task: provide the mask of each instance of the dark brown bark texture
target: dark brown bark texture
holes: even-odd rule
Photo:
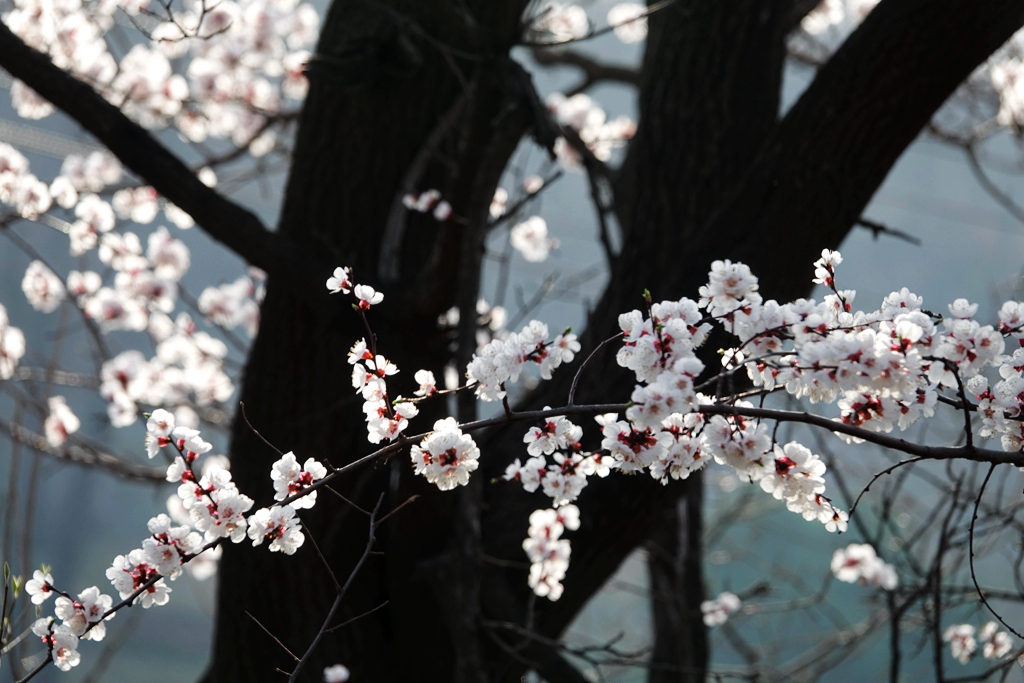
[[[793,0],[681,0],[652,16],[639,93],[640,128],[616,180],[616,211],[625,235],[610,285],[588,321],[583,355],[617,330],[616,314],[638,307],[645,286],[659,299],[695,296],[713,258],[743,259],[760,275],[766,298],[805,295],[816,252],[837,246],[900,154],[961,80],[1024,22],[1024,0],[884,0],[780,122],[778,114],[785,32],[793,25]],[[387,299],[371,314],[381,352],[404,369],[393,384],[408,395],[416,368],[442,369],[453,340],[436,329],[437,315],[467,296],[465,273],[479,270],[479,230],[500,171],[533,119],[514,86],[506,55],[517,37],[524,2],[481,0],[477,2],[335,0],[325,22],[300,126],[280,232],[329,261],[354,264],[357,280],[384,287]],[[552,682],[583,680],[552,647],[494,624],[508,622],[556,638],[632,550],[650,541],[652,587],[672,600],[655,599],[656,643],[651,681],[703,681],[709,651],[698,609],[702,597],[699,476],[664,487],[645,477],[616,476],[592,481],[581,497],[582,527],[571,535],[573,553],[564,596],[557,603],[530,600],[525,569],[465,558],[466,549],[482,543],[484,557],[525,563],[521,545],[530,511],[545,505],[543,496],[491,481],[522,451],[522,426],[478,436],[483,455],[478,495],[442,494],[413,475],[405,453],[336,485],[337,492],[367,510],[383,494],[385,511],[418,493],[420,498],[383,525],[377,550],[343,602],[339,623],[386,603],[383,608],[324,637],[303,678],[317,681],[324,666],[343,661],[359,682],[482,680],[516,681],[530,667]],[[246,367],[242,396],[250,422],[280,449],[342,465],[369,451],[359,397],[352,395],[345,352],[365,332],[354,313],[324,325],[271,277],[259,336]],[[256,620],[299,655],[315,635],[334,597],[333,584],[310,542],[291,558],[229,546],[223,558],[211,682],[281,680],[294,661],[263,632]],[[449,118],[455,122],[437,145],[416,188],[439,187],[465,221],[439,224],[413,213],[401,235],[397,275],[378,280],[385,228],[395,192],[433,132]],[[330,491],[321,491],[315,510],[302,514],[306,527],[339,578],[347,575],[365,545],[368,519]],[[278,456],[239,421],[231,447],[235,479],[261,505],[271,502],[270,465]],[[576,402],[626,399],[634,383],[607,349],[597,356],[581,379]],[[563,404],[578,360],[526,401],[532,406]],[[478,538],[454,505],[482,504]],[[456,659],[484,669],[478,677],[456,669]],[[480,612],[466,609],[466,597],[479,590]],[[440,404],[420,418],[425,426],[444,412]]]

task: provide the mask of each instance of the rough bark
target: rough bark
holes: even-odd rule
[[[418,189],[437,187],[451,200],[459,217],[480,213],[478,178],[491,192],[524,127],[508,142],[510,106],[500,88],[484,87],[489,79],[500,79],[504,65],[501,58],[463,59],[478,39],[508,51],[522,4],[492,4],[475,14],[479,23],[461,39],[450,29],[462,19],[445,14],[446,3],[368,3],[338,1],[331,7],[310,72],[311,88],[302,115],[280,232],[334,260],[355,264],[358,280],[374,284],[382,251],[381,238],[394,191],[432,131],[462,96],[470,98],[466,111],[430,161]],[[343,661],[360,681],[451,681],[456,653],[464,649],[467,628],[460,620],[456,551],[451,532],[456,496],[443,494],[412,473],[405,455],[336,487],[343,496],[367,509],[381,491],[387,492],[385,511],[417,493],[421,498],[382,527],[376,555],[355,582],[337,620],[343,621],[387,602],[386,607],[324,638],[306,670],[313,681],[327,664]],[[351,312],[336,325],[322,325],[304,313],[290,293],[270,282],[260,332],[245,371],[243,397],[251,423],[280,448],[345,464],[368,450],[360,400],[349,388],[345,350],[365,332]],[[331,582],[311,547],[288,559],[231,547],[225,552],[220,595],[214,654],[207,681],[278,680],[275,667],[289,672],[292,662],[261,630],[247,612],[297,652],[310,642],[330,604]],[[381,352],[404,369],[393,384],[409,395],[415,369],[430,368],[440,377],[450,342],[436,326],[437,316],[455,302],[463,263],[458,246],[469,228],[454,220],[441,223],[413,213],[399,252],[398,278],[388,284],[386,304],[372,311]],[[344,575],[354,563],[367,528],[364,515],[325,491],[303,521],[337,575]],[[268,468],[277,456],[239,422],[232,443],[233,470],[241,488],[269,500]],[[424,424],[442,416],[443,402],[421,414]],[[237,643],[263,644],[239,657]]]

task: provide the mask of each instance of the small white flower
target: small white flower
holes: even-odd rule
[[[67,405],[63,396],[55,396],[48,399],[49,414],[44,423],[44,431],[49,445],[55,448],[59,447],[67,441],[69,435],[77,431],[80,426],[80,421]]]
[[[324,669],[324,679],[325,683],[346,683],[349,679],[350,675],[349,671],[343,664],[336,664]]]
[[[327,280],[326,287],[333,293],[340,293],[347,294],[351,292],[352,284],[350,280],[349,269],[344,267],[339,267],[334,270],[333,276]]]
[[[64,623],[53,629],[50,645],[53,662],[59,669],[66,672],[80,663],[80,655],[77,650],[78,639]]]
[[[53,579],[51,574],[43,572],[39,570],[34,571],[33,578],[28,580],[25,584],[25,591],[31,598],[32,603],[38,605],[43,603],[54,593],[53,588]]]
[[[979,634],[983,647],[983,656],[987,659],[1000,659],[1009,654],[1013,647],[1013,643],[1011,638],[1008,633],[998,630],[999,626],[995,621],[989,621],[981,630]]]
[[[878,586],[886,590],[893,590],[898,582],[898,577],[893,567],[877,557],[876,553],[873,547],[867,544],[851,544],[845,548],[836,550],[832,557],[831,570],[838,580],[850,583],[860,583],[866,585]]]
[[[66,292],[63,282],[44,264],[37,260],[31,262],[22,281],[22,289],[28,301],[35,309],[45,313],[53,312],[65,298]]]
[[[415,396],[424,397],[431,396],[437,392],[436,381],[432,372],[428,370],[418,370],[414,375],[415,381],[419,384],[419,388],[414,393]]]
[[[510,245],[521,253],[525,260],[532,262],[544,262],[552,250],[557,249],[560,244],[558,240],[548,237],[548,229],[546,221],[538,216],[534,216],[521,223],[514,226],[510,232]]]
[[[363,310],[369,310],[372,305],[380,304],[384,297],[383,293],[377,292],[370,285],[355,285],[354,292],[355,296],[359,299],[358,307]]]
[[[55,604],[55,613],[76,637],[97,641],[104,640],[106,628],[103,616],[111,609],[113,602],[110,596],[100,593],[98,587],[92,586],[79,593],[77,600],[72,600],[63,596],[58,597]],[[110,614],[105,620],[112,619],[116,614]]]

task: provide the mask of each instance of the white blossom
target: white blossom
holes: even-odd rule
[[[48,444],[54,448],[62,446],[66,442],[69,435],[77,431],[81,424],[78,418],[67,405],[63,396],[55,396],[48,399],[49,413],[44,423],[44,430]]]
[[[248,536],[253,542],[253,546],[259,546],[265,539],[270,541],[269,548],[272,552],[281,552],[289,555],[293,554],[304,542],[304,536],[301,531],[301,525],[294,508],[290,505],[280,506],[276,505],[271,508],[263,508],[255,512],[248,520]]]
[[[741,606],[741,601],[738,596],[730,592],[723,592],[718,596],[712,600],[702,602],[700,607],[703,615],[704,624],[709,627],[719,626],[725,623],[732,614],[739,610]]]
[[[53,312],[65,298],[66,292],[64,285],[60,279],[45,265],[40,261],[36,260],[31,262],[22,281],[22,289],[28,301],[35,309],[45,313]]]
[[[478,469],[480,452],[471,436],[462,432],[454,418],[449,417],[435,422],[432,433],[425,437],[421,443],[411,447],[411,456],[415,473],[425,476],[427,481],[436,485],[443,491],[468,484],[470,473]]]

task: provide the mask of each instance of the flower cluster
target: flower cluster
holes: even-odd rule
[[[622,146],[636,134],[636,122],[625,116],[620,116],[608,122],[606,112],[587,95],[582,93],[568,97],[556,92],[548,96],[545,103],[554,120],[560,125],[571,128],[594,156],[601,161],[608,161],[613,150]],[[555,146],[555,151],[563,165],[569,168],[577,168],[581,165],[579,155],[564,138],[559,138]]]
[[[705,367],[694,353],[707,337],[713,320],[719,320],[730,332],[749,323],[762,307],[757,280],[745,265],[715,261],[698,303],[688,299],[649,304],[649,317],[636,310],[619,317],[624,341],[616,357],[619,364],[634,371],[641,384],[635,388],[625,421],[605,423],[603,447],[612,455],[618,468],[632,472],[650,468],[651,475],[662,481],[684,478],[711,460],[732,467],[746,480],[760,482],[761,487],[807,519],[818,519],[831,531],[845,529],[846,513],[834,508],[824,494],[824,464],[809,450],[795,442],[780,446],[774,443],[765,425],[738,415],[701,415],[698,406],[716,403],[715,399],[696,392],[694,383]],[[727,366],[737,355],[728,351],[723,361]],[[732,405],[749,408],[749,404],[738,401]]]
[[[77,649],[79,638],[73,634],[70,627],[66,624],[57,624],[53,618],[42,618],[35,621],[31,628],[32,633],[40,638],[47,647],[49,657],[59,669],[66,672],[80,663],[81,657]]]
[[[300,467],[293,453],[284,454],[272,467],[270,475],[279,504],[259,509],[247,516],[255,501],[239,491],[222,456],[207,455],[213,448],[196,429],[177,424],[175,414],[159,408],[147,417],[146,451],[151,458],[166,449],[171,461],[165,479],[180,486],[168,502],[169,514],[160,514],[148,521],[149,535],[132,551],[115,557],[105,574],[123,602],[116,605],[93,585],[74,597],[56,587],[48,568],[36,571],[24,587],[33,604],[40,605],[56,594],[55,614],[60,624],[52,617],[40,618],[32,629],[42,639],[54,664],[65,671],[79,663],[78,639],[102,640],[105,634],[104,621],[113,618],[118,608],[129,603],[147,608],[168,603],[172,589],[166,582],[176,580],[186,567],[200,580],[214,573],[220,544],[227,540],[238,544],[247,538],[257,547],[267,540],[270,551],[292,555],[305,541],[296,509],[312,507],[316,501],[315,482],[327,476],[327,468],[311,457]],[[51,418],[61,420],[64,429],[70,432],[68,414],[60,416],[62,401],[51,401]],[[198,474],[195,469],[201,456],[206,456]]]
[[[565,588],[560,581],[564,578],[568,568],[571,551],[570,541],[560,538],[565,530],[576,530],[579,526],[579,509],[573,505],[565,505],[557,509],[539,509],[530,514],[529,523],[528,538],[523,542],[523,547],[531,562],[528,582],[536,595],[557,601]]]
[[[394,440],[408,427],[408,420],[418,414],[418,409],[415,403],[402,400],[398,396],[393,402],[389,396],[386,378],[398,374],[398,368],[383,356],[375,353],[368,347],[365,340],[360,340],[349,350],[348,361],[353,367],[352,374],[352,384],[357,393],[361,394],[364,401],[363,410],[367,422],[368,438],[371,443],[379,443],[384,440]]]
[[[703,621],[706,626],[711,627],[719,626],[725,623],[731,615],[739,610],[742,604],[740,598],[731,592],[722,592],[718,597],[712,600],[703,601],[700,606],[703,617]]]
[[[985,659],[1001,659],[1009,654],[1013,647],[1012,640],[1008,633],[998,630],[998,623],[990,621],[976,634],[976,628],[969,624],[959,624],[948,626],[943,635],[943,640],[949,642],[952,656],[962,664],[968,663],[977,652],[979,637],[982,644],[982,654]]]
[[[564,362],[571,362],[581,347],[575,336],[568,330],[548,342],[548,327],[543,323],[533,320],[521,332],[508,334],[504,339],[494,339],[475,355],[467,368],[467,379],[476,385],[476,395],[486,401],[499,400],[505,396],[504,384],[509,381],[516,381],[528,363],[539,365],[541,378],[550,379],[551,373]]]
[[[327,473],[326,467],[313,458],[308,458],[301,467],[298,463],[293,452],[287,452],[272,467],[271,476],[275,491],[275,500],[280,501],[300,493],[316,481],[322,479]],[[292,502],[292,508],[313,508],[318,493],[314,490]]]
[[[647,10],[645,6],[638,3],[627,2],[614,5],[607,14],[608,24],[614,27],[614,33],[619,40],[626,44],[642,42],[646,37],[648,29],[646,16]]]
[[[78,220],[66,224],[73,255],[82,256],[94,250],[114,279],[108,286],[100,274],[91,270],[71,271],[64,282],[39,260],[31,262],[21,283],[28,302],[39,311],[51,312],[68,299],[105,332],[116,330],[147,331],[157,348],[156,356],[148,361],[137,351],[127,351],[103,364],[101,394],[110,401],[108,412],[114,426],[127,426],[137,419],[137,405],[183,405],[191,401],[203,405],[225,401],[235,390],[222,365],[228,349],[222,342],[197,329],[190,316],[182,313],[172,320],[178,294],[178,283],[191,264],[188,248],[163,226],[148,235],[145,248],[136,233],[114,231],[117,216],[143,224],[154,221],[160,206],[153,188],[126,188],[114,194],[112,205],[92,192],[121,177],[120,166],[104,155],[94,154],[86,158],[70,155],[50,189],[59,203],[72,211]],[[244,296],[252,293],[252,281],[242,280],[218,297],[218,290],[205,291],[199,308],[225,327],[243,324],[253,333],[258,320],[258,305]],[[170,218],[177,210],[166,202],[163,208]],[[17,347],[13,333],[7,356]]]
[[[149,332],[156,345],[156,355],[148,360],[137,350],[126,350],[102,366],[100,394],[109,401],[108,411],[112,424],[123,427],[132,424],[137,420],[137,405],[162,406],[186,405],[191,402],[203,406],[226,401],[234,393],[234,384],[225,371],[223,364],[229,350],[224,342],[197,328],[191,317],[181,312],[174,321],[164,314],[153,314],[150,319]]]
[[[66,672],[81,662],[77,649],[80,638],[98,641],[104,640],[106,631],[105,622],[115,616],[111,611],[113,602],[111,597],[100,593],[97,587],[90,587],[78,594],[77,598],[57,589],[53,584],[53,578],[48,569],[34,571],[33,578],[26,582],[25,589],[33,604],[41,605],[56,594],[55,613],[59,623],[52,617],[44,617],[36,620],[31,629],[47,647],[50,658],[57,667]]]
[[[435,422],[432,432],[425,437],[420,444],[411,446],[411,458],[415,473],[422,476],[443,491],[468,484],[470,473],[478,469],[480,451],[472,437],[462,432],[454,418],[449,417]]]
[[[411,194],[407,194],[402,197],[403,204],[407,209],[421,213],[431,212],[434,218],[439,221],[447,220],[452,215],[452,208],[449,202],[441,198],[441,193],[435,189],[430,189],[419,195]]]
[[[52,200],[49,188],[45,183],[29,172],[29,163],[26,157],[8,144],[0,142],[0,202],[14,207],[18,214],[27,218],[34,218],[46,212],[52,204]]]
[[[820,304],[808,299],[785,304],[753,300],[723,316],[724,324],[743,344],[728,353],[733,365],[743,365],[754,384],[769,391],[778,387],[797,397],[807,397],[813,402],[837,402],[840,422],[878,432],[907,428],[923,417],[932,416],[941,389],[956,391],[961,383],[976,397],[983,420],[982,437],[1001,437],[1004,450],[1018,451],[1024,444],[1021,422],[1014,420],[1024,405],[1018,396],[1024,389],[1024,351],[1003,356],[1007,338],[1017,344],[1024,336],[1024,304],[1009,301],[1001,307],[999,328],[973,320],[978,307],[961,298],[948,306],[949,315],[939,317],[922,310],[923,300],[906,289],[888,294],[875,312],[853,310],[854,291],[836,289],[835,267],[842,259],[836,252],[824,251],[816,264],[816,281],[833,290]],[[983,371],[989,367],[996,367],[1002,380],[990,388]]]
[[[241,326],[250,337],[255,337],[259,324],[260,316],[259,305],[263,298],[265,291],[261,283],[266,278],[263,272],[255,268],[250,268],[248,275],[240,277],[234,282],[206,288],[201,294],[198,300],[198,308],[210,321],[224,329],[231,330]]]
[[[831,571],[838,580],[845,582],[879,587],[885,590],[894,590],[898,582],[898,577],[894,567],[878,557],[873,547],[867,544],[851,544],[844,548],[838,549],[834,552],[831,563]]]
[[[186,138],[197,143],[209,137],[232,138],[236,144],[248,146],[253,155],[266,154],[274,145],[273,132],[265,130],[270,118],[282,110],[281,98],[303,99],[308,87],[302,69],[309,56],[304,48],[314,43],[320,18],[313,6],[289,0],[246,0],[209,3],[199,0],[187,2],[182,10],[150,4],[149,0],[129,0],[125,2],[83,3],[76,0],[55,4],[32,0],[21,0],[3,18],[9,28],[30,45],[48,54],[55,64],[94,85],[101,94],[146,128],[161,128],[172,122]],[[113,27],[118,8],[133,16],[142,13],[158,18],[147,43],[135,43],[118,62],[111,53],[104,34]],[[40,119],[53,109],[22,83],[12,88],[12,101],[20,116]]]
[[[610,470],[600,454],[592,454],[584,452],[580,443],[583,433],[583,429],[562,416],[556,416],[544,421],[540,426],[531,428],[524,437],[528,452],[532,457],[528,459],[525,465],[521,465],[518,458],[507,467],[503,479],[519,481],[528,493],[542,488],[544,494],[552,498],[552,507],[559,508],[577,499],[587,483],[587,475],[598,474],[606,477]],[[549,464],[546,457],[552,455],[553,463]]]
[[[544,262],[551,252],[559,247],[560,243],[557,239],[548,237],[548,229],[546,221],[538,216],[533,216],[514,226],[510,232],[510,243],[512,247],[521,253],[524,259],[530,262]]]

